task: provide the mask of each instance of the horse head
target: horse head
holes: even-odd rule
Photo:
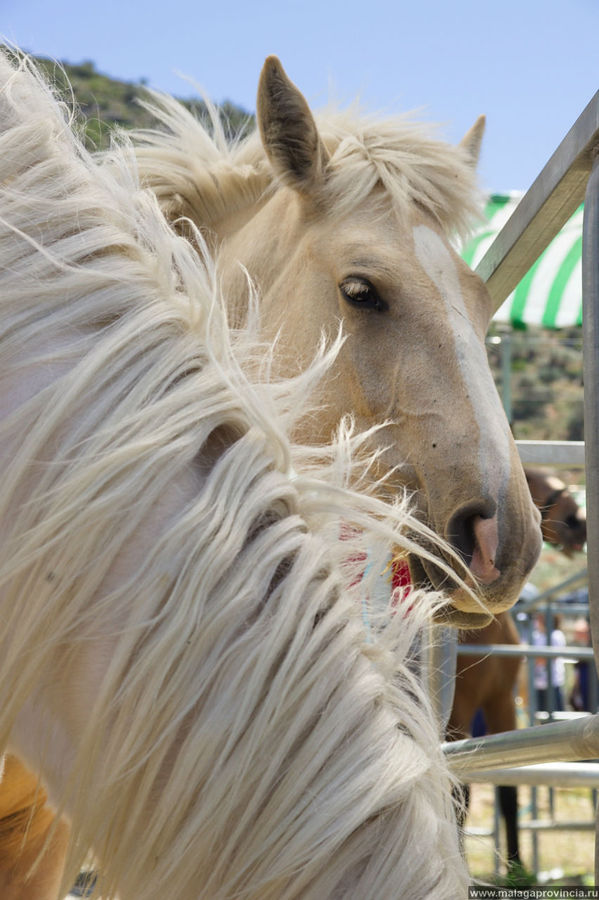
[[[307,443],[327,443],[345,415],[351,416],[360,430],[378,427],[371,440],[384,493],[412,492],[419,515],[445,543],[444,555],[459,579],[452,585],[441,568],[415,558],[410,561],[413,582],[446,589],[449,598],[444,620],[460,626],[483,625],[492,615],[513,605],[540,551],[539,515],[531,500],[519,458],[488,365],[483,341],[494,308],[485,286],[455,252],[451,241],[466,230],[478,208],[475,166],[485,121],[481,116],[457,148],[441,142],[420,125],[397,119],[371,119],[350,111],[314,116],[301,92],[290,82],[277,58],[267,59],[260,78],[257,107],[258,132],[231,148],[207,147],[205,130],[165,102],[163,119],[171,131],[161,151],[157,134],[146,135],[136,149],[142,178],[151,185],[171,218],[190,217],[215,248],[225,296],[233,299],[232,319],[247,308],[250,281],[257,286],[261,333],[276,345],[276,365],[283,376],[301,371],[314,356],[324,332],[333,338],[341,324],[345,340],[334,364],[321,382],[316,399],[318,411],[301,419],[296,436]]]
[[[586,516],[565,483],[554,475],[526,468],[525,472],[527,481],[533,500],[541,512],[541,527],[544,540],[553,546],[558,547],[568,556],[582,550],[586,540]]]
[[[486,359],[484,337],[492,314],[492,303],[484,284],[455,253],[450,240],[452,226],[461,225],[473,196],[474,157],[477,156],[484,120],[479,120],[457,149],[432,140],[413,127],[363,121],[361,128],[350,127],[340,116],[324,122],[322,129],[276,59],[266,60],[258,91],[258,122],[264,150],[275,175],[275,189],[250,224],[224,241],[220,259],[224,270],[240,259],[257,283],[261,294],[262,328],[272,337],[279,335],[280,364],[284,372],[305,364],[318,344],[323,328],[332,332],[341,320],[346,341],[320,390],[321,413],[302,422],[301,436],[308,441],[327,441],[344,413],[355,417],[358,428],[382,426],[375,436],[386,491],[411,490],[421,516],[458,552],[467,569],[466,577],[492,614],[512,605],[541,548],[537,516]],[[456,624],[482,623],[488,618],[467,591],[451,588],[446,618]],[[440,587],[447,577],[428,562],[411,559],[412,579]],[[256,228],[262,228],[262,242],[255,241]]]

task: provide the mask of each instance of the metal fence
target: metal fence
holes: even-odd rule
[[[522,200],[477,267],[477,271],[486,282],[496,308],[505,300],[570,216],[584,200],[583,250],[583,330],[585,445],[578,442],[547,445],[542,442],[518,442],[522,462],[551,465],[579,465],[585,462],[587,492],[587,547],[590,620],[595,666],[599,668],[599,91],[575,123]],[[577,782],[599,786],[599,766],[585,767],[581,761],[599,759],[599,714],[503,734],[444,744],[444,750],[451,768],[462,780],[500,783],[561,784]],[[455,658],[455,643],[448,639],[437,643],[430,669],[433,679],[432,692],[437,701],[441,722],[447,714],[448,692],[443,693],[441,676],[433,673],[447,670]],[[595,882],[599,884],[599,854],[595,852]],[[596,823],[596,848],[599,844],[599,817]]]

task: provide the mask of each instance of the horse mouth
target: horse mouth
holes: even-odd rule
[[[465,612],[457,609],[449,604],[437,612],[433,617],[435,624],[454,627],[454,628],[471,630],[484,628],[492,622],[493,616],[489,613],[485,613]]]
[[[486,627],[493,619],[493,614],[485,610],[483,606],[473,609],[462,609],[455,605],[453,601],[464,604],[464,591],[458,588],[452,588],[448,581],[448,576],[435,566],[412,555],[409,559],[410,577],[413,584],[426,590],[443,591],[447,593],[447,603],[436,611],[433,617],[435,624],[445,625],[461,629],[476,629]],[[469,598],[468,603],[474,605],[475,601]]]
[[[562,544],[558,547],[564,555],[570,558],[576,553],[582,552],[584,549],[585,542],[573,541],[569,538],[564,540]]]

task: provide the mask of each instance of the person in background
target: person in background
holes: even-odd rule
[[[568,700],[574,711],[591,711],[589,691],[589,678],[591,662],[587,660],[578,660],[574,667],[574,679],[572,688]],[[591,635],[589,621],[584,618],[578,618],[574,624],[573,643],[587,648],[591,643],[590,639]]]
[[[551,698],[549,694],[547,663],[546,658],[539,657],[535,659],[534,674],[534,683],[538,710],[559,711],[564,709],[563,688],[565,681],[565,666],[563,658],[557,657],[551,660],[551,671],[552,691]],[[546,646],[562,647],[566,646],[566,639],[561,627],[561,620],[559,615],[553,616],[552,629],[549,641],[547,639],[545,624],[545,613],[539,613],[536,618],[532,634],[532,641],[533,645],[545,647]]]

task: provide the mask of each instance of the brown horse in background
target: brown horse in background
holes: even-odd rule
[[[540,511],[543,537],[547,543],[562,550],[568,556],[572,556],[574,552],[581,551],[586,541],[586,517],[584,512],[579,506],[565,483],[557,477],[538,470],[525,468],[525,474],[533,501]]]
[[[515,691],[522,661],[522,657],[482,656],[465,656],[458,653],[457,660],[454,701],[447,729],[447,740],[457,740],[471,736],[472,722],[477,711],[482,710],[487,732],[493,734],[517,729]],[[586,541],[586,517],[562,479],[538,470],[525,469],[526,478],[534,501],[541,513],[541,526],[544,540],[569,556],[582,549]],[[520,643],[519,634],[510,612],[500,612],[487,627],[476,630],[461,630],[458,642],[477,645],[506,644],[516,645]],[[519,849],[517,787],[501,785],[498,790],[500,809],[505,822],[508,870],[522,865]],[[470,790],[465,786],[466,802]]]

